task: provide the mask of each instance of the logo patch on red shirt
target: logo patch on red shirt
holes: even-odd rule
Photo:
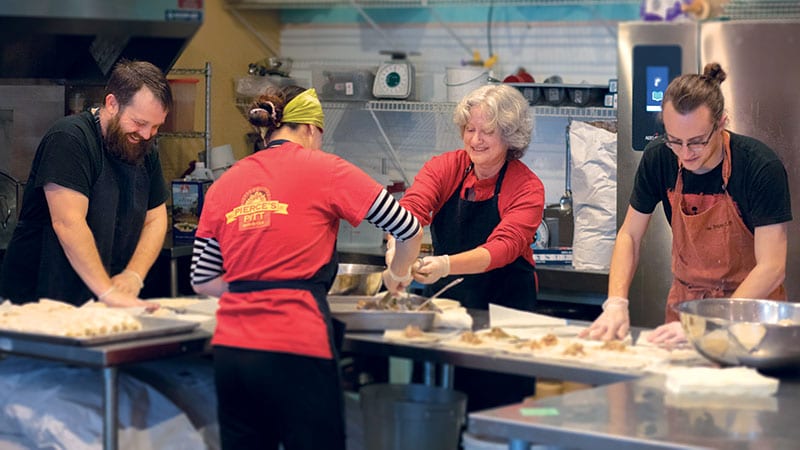
[[[240,231],[253,228],[268,227],[271,222],[271,213],[288,215],[288,204],[271,199],[271,195],[269,189],[261,187],[257,187],[249,190],[242,196],[241,204],[226,214],[226,223],[229,224],[237,220]]]

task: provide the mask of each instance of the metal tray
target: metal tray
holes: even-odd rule
[[[328,296],[328,300],[333,317],[345,323],[347,331],[381,331],[395,329],[403,329],[408,325],[416,325],[423,331],[432,329],[435,312],[430,311],[411,312],[401,311],[403,312],[372,310],[359,310],[355,308],[359,299],[373,299],[373,296]]]
[[[34,333],[30,333],[0,329],[0,336],[61,344],[83,346],[91,346],[138,339],[155,337],[190,332],[199,326],[199,323],[172,319],[138,316],[137,318],[142,324],[143,328],[138,331],[123,332],[100,336],[80,338]]]

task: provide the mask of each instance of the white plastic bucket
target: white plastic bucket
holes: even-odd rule
[[[447,67],[444,82],[447,87],[447,102],[459,102],[466,94],[479,87],[488,83],[489,79],[489,71],[487,68],[475,66],[461,66],[457,67]]]

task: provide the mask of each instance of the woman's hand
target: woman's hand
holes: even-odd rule
[[[647,340],[652,343],[658,345],[664,345],[669,346],[679,344],[686,342],[686,339],[682,325],[679,321],[674,321],[657,327],[648,337]]]
[[[405,276],[399,276],[393,273],[390,267],[387,268],[382,275],[384,285],[388,291],[393,295],[396,295],[406,290],[409,285],[413,281],[413,277],[410,272]]]
[[[443,255],[439,256],[426,256],[421,259],[421,263],[414,273],[414,279],[419,282],[425,284],[431,284],[450,274],[450,263],[448,255]]]

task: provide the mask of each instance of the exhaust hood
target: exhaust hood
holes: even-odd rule
[[[93,82],[104,81],[114,64],[122,58],[149,61],[165,71],[169,70],[200,26],[203,18],[203,0],[3,0],[0,4],[0,78],[7,79],[35,78]]]

